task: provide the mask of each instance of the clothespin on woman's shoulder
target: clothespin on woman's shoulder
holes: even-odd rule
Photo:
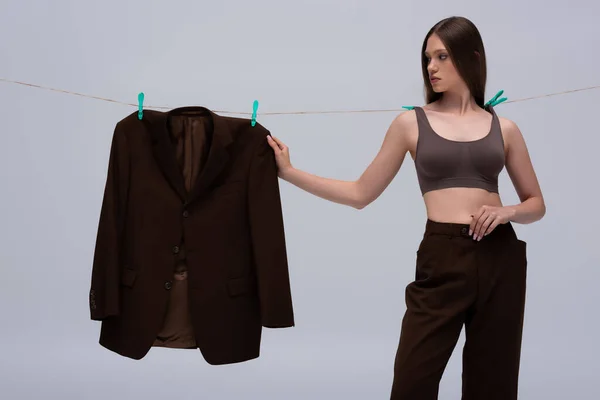
[[[493,107],[507,100],[507,98],[505,97],[498,99],[504,92],[504,90],[500,90],[495,96],[486,103],[485,103],[484,107],[488,107],[491,106]]]
[[[485,103],[484,107],[492,106],[493,107],[507,100],[507,97],[499,98],[504,92],[504,90],[500,90],[495,96],[486,103]],[[402,106],[403,109],[409,110],[413,110],[416,106]]]

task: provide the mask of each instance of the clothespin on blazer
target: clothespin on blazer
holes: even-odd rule
[[[256,123],[257,112],[259,104],[258,100],[255,100],[253,104],[253,108],[251,124],[253,127],[257,124]]]
[[[507,98],[505,97],[498,99],[504,92],[504,90],[500,90],[495,96],[486,103],[485,104],[486,108],[488,106],[495,106],[507,100]]]
[[[143,104],[144,98],[145,96],[143,92],[140,92],[138,96],[138,119],[141,120],[142,120],[143,116]]]

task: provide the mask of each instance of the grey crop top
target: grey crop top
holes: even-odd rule
[[[498,193],[498,176],[504,167],[505,163],[504,143],[499,120],[492,107],[485,107],[492,115],[491,129],[485,137],[471,141],[456,141],[444,138],[436,133],[432,128],[423,109],[415,106],[418,124],[418,139],[415,160],[415,164],[418,180],[422,194],[434,190],[453,187],[481,188],[494,193]]]

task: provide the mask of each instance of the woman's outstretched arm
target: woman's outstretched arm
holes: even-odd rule
[[[408,149],[407,138],[408,126],[413,116],[407,115],[415,112],[411,111],[402,114],[395,118],[388,129],[379,151],[377,155],[359,178],[354,181],[346,181],[317,176],[296,168],[291,165],[289,149],[282,141],[275,137],[268,137],[268,141],[275,153],[280,178],[320,198],[359,209],[364,208],[380,196],[398,173]]]

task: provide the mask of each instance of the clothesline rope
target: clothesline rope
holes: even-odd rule
[[[31,83],[23,82],[0,78],[3,82],[26,86],[34,88],[47,90],[93,99],[134,107],[138,108],[138,104],[119,101],[114,99],[107,98],[96,96],[60,89],[48,87]],[[381,109],[359,110],[302,111],[280,112],[263,112],[258,114],[263,116],[268,115],[297,115],[322,114],[366,113],[401,112],[407,110],[406,109]],[[547,94],[512,100],[508,100],[503,103],[513,103],[527,101],[541,98],[550,97],[588,90],[599,89],[600,85],[598,85]],[[253,112],[240,112],[221,110],[213,110],[214,112],[223,114],[244,115],[251,115]],[[144,109],[169,110],[175,107],[163,106],[151,106],[144,106]]]

